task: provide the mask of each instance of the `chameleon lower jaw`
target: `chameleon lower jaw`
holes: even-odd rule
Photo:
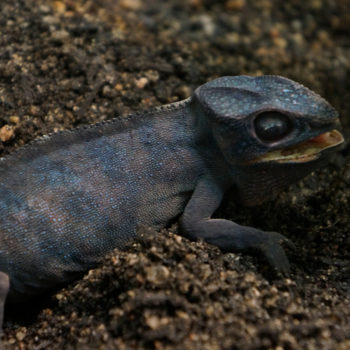
[[[267,162],[290,163],[305,163],[314,160],[318,159],[320,157],[320,153],[327,149],[335,148],[340,145],[344,142],[343,135],[337,130],[335,129],[324,133],[302,143],[294,146],[279,150],[269,152],[262,156],[257,159],[258,163]]]

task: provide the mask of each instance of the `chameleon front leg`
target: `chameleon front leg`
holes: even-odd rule
[[[193,194],[185,209],[180,221],[180,226],[183,233],[191,239],[202,239],[211,244],[218,246],[222,251],[229,252],[257,252],[262,254],[267,260],[269,264],[282,274],[288,274],[290,270],[289,261],[281,245],[283,242],[293,245],[282,235],[275,232],[266,232],[251,227],[239,225],[231,221],[223,219],[211,219],[211,216],[221,203],[225,190],[225,186],[220,186],[214,179],[207,177],[201,179],[197,185]]]

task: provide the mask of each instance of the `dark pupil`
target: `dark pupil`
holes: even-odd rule
[[[276,112],[266,112],[257,116],[255,120],[255,131],[257,135],[261,140],[270,142],[279,140],[289,133],[291,130],[291,123],[289,119],[286,115]]]

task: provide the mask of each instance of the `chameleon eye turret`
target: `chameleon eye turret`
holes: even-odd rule
[[[272,111],[259,114],[255,117],[254,124],[256,135],[264,142],[273,142],[277,141],[281,139],[288,134],[293,130],[293,124],[290,118],[286,115],[279,112]]]

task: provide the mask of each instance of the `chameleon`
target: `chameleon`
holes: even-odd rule
[[[276,194],[292,183],[325,164],[343,142],[338,114],[325,99],[298,83],[283,77],[282,76],[227,76],[214,79],[197,88],[191,98],[147,111],[41,137],[0,159],[0,317],[2,321],[5,302],[19,302],[74,279],[97,264],[107,253],[116,248],[122,249],[136,236],[138,226],[149,226],[157,229],[164,228],[178,218],[181,234],[193,240],[201,239],[220,248],[223,252],[239,252],[262,255],[271,266],[282,273],[289,273],[289,262],[283,246],[291,242],[278,232],[266,232],[256,228],[243,226],[229,220],[212,217],[228,189],[234,187],[235,199],[241,205],[255,205]]]

